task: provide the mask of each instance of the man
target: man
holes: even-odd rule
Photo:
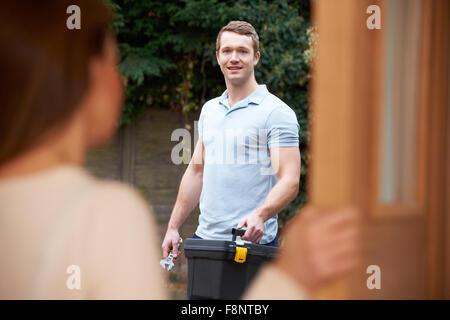
[[[216,45],[216,57],[224,77],[227,89],[221,96],[209,101],[203,106],[199,121],[199,138],[190,163],[182,179],[177,197],[162,246],[164,258],[173,247],[174,257],[178,255],[177,244],[179,237],[179,228],[200,200],[200,210],[199,225],[193,237],[211,240],[230,240],[232,227],[247,228],[241,239],[255,243],[278,246],[277,228],[277,213],[292,201],[298,193],[300,176],[299,127],[298,122],[292,109],[268,91],[265,85],[258,85],[255,78],[254,69],[260,58],[258,34],[249,23],[241,21],[232,21],[222,28],[218,35]]]
[[[195,238],[231,240],[231,227],[246,228],[246,232],[240,239],[267,245],[277,245],[277,213],[294,199],[298,192],[300,173],[300,153],[298,147],[298,136],[299,126],[294,112],[282,101],[268,92],[266,86],[259,86],[255,80],[254,69],[260,58],[258,34],[248,22],[232,21],[219,32],[216,44],[216,57],[224,77],[227,89],[221,96],[209,101],[203,106],[199,121],[199,139],[188,167],[182,179],[177,197],[162,246],[164,259],[172,248],[175,258],[178,254],[179,229],[200,200],[199,226],[194,234]],[[350,208],[325,210],[321,208],[305,207],[286,227],[284,249],[274,262],[265,267],[244,296],[249,299],[304,299],[319,286],[347,272],[357,264],[358,254],[358,235],[359,231],[357,210]]]

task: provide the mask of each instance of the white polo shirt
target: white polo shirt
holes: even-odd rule
[[[201,111],[198,127],[199,137],[203,142],[205,150],[202,193],[200,199],[200,209],[199,224],[195,234],[202,238],[212,240],[231,240],[231,229],[237,225],[240,220],[251,213],[262,204],[270,191],[276,183],[277,179],[272,167],[269,149],[279,147],[299,147],[299,125],[294,111],[281,100],[269,92],[265,85],[260,85],[256,91],[230,108],[228,102],[228,94],[226,90],[221,96],[206,102]],[[265,222],[265,233],[260,242],[264,244],[271,242],[276,236],[278,227],[277,220],[277,214]]]

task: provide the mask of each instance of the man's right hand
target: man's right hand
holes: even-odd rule
[[[162,250],[163,258],[167,258],[167,257],[169,253],[172,249],[174,261],[177,258],[179,253],[178,248],[178,244],[180,237],[178,230],[174,229],[167,229],[167,231],[164,239],[162,245]]]

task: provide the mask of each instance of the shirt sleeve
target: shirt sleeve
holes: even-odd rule
[[[117,183],[107,183],[96,196],[96,205],[92,207],[91,234],[89,255],[90,267],[87,275],[89,279],[89,299],[167,299],[163,270],[159,264],[161,256],[157,240],[156,227],[152,211],[142,198],[132,189],[125,185]]]
[[[282,105],[274,109],[270,114],[268,118],[266,123],[267,133],[267,139],[269,148],[278,147],[299,147],[299,133],[300,127],[295,113],[292,109],[287,106]]]
[[[305,300],[310,298],[308,292],[287,275],[276,267],[271,265],[268,265],[262,269],[255,279],[250,285],[243,298],[245,300]]]
[[[205,110],[205,105],[204,105],[201,110],[198,122],[198,138],[203,141],[203,121]]]

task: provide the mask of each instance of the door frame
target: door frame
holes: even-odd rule
[[[312,159],[308,189],[310,202],[314,206],[329,207],[356,205],[366,212],[373,212],[365,219],[369,224],[374,212],[380,209],[374,205],[373,197],[377,192],[374,182],[378,159],[378,110],[381,104],[383,72],[384,30],[369,30],[366,26],[366,9],[374,0],[322,0],[314,2],[313,15],[319,33],[317,54],[313,69],[313,77],[311,93],[311,141],[310,146]],[[447,34],[449,24],[446,14],[449,10],[449,2],[445,0],[423,0],[422,46],[419,91],[420,131],[419,149],[425,150],[419,154],[420,162],[425,164],[419,171],[419,175],[424,183],[419,186],[419,200],[423,201],[424,208],[416,213],[426,215],[427,230],[428,288],[427,296],[434,299],[445,297],[445,288],[449,293],[449,259],[445,244],[450,245],[449,235],[450,225],[448,213],[446,228],[445,204],[446,188],[445,173],[449,165],[445,155],[450,153],[446,136],[446,129],[450,124],[448,113],[449,45]],[[349,296],[349,276],[342,278],[314,293],[312,298],[329,299],[344,299]],[[380,0],[376,2],[381,9],[382,27],[385,22],[386,0]],[[395,212],[406,208],[392,208]],[[399,215],[382,215],[391,218]]]

